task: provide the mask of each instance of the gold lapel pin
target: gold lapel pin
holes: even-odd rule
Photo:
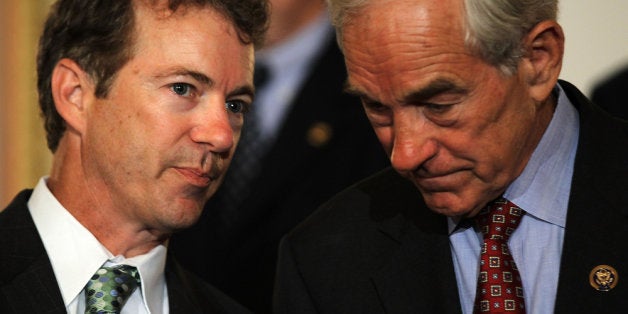
[[[328,143],[333,135],[333,131],[331,125],[325,122],[315,122],[309,129],[307,133],[307,142],[312,146],[318,148],[322,147]]]
[[[612,289],[617,285],[619,277],[616,269],[608,265],[599,265],[594,267],[589,276],[589,282],[593,288],[599,291],[608,291]]]

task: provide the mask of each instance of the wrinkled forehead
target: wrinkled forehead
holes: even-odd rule
[[[392,59],[401,58],[407,55],[413,55],[418,58],[437,54],[460,53],[466,51],[463,27],[463,12],[461,0],[442,0],[438,1],[424,0],[403,0],[399,1],[385,0],[371,2],[351,13],[342,30],[342,44],[347,61],[370,59],[371,63],[380,64],[388,62]]]
[[[464,45],[465,37],[464,26],[464,9],[462,1],[456,0],[441,0],[437,1],[429,0],[403,0],[399,1],[387,0],[377,0],[368,3],[358,9],[348,12],[347,19],[342,29],[342,44],[343,48],[362,42],[369,42],[375,45],[385,45],[389,43],[395,45],[394,41],[421,43],[427,47],[446,44],[451,45],[457,44]]]
[[[402,96],[402,92],[411,87],[405,85],[422,84],[436,76],[453,75],[465,69],[474,59],[470,57],[464,38],[462,14],[459,1],[455,0],[431,1],[422,0],[414,1],[405,0],[399,1],[384,1],[374,1],[355,12],[343,29],[342,43],[348,72],[347,89],[370,96],[375,99],[389,102]]]
[[[423,29],[449,29],[452,31],[461,28],[464,17],[464,3],[460,0],[373,0],[364,3],[358,7],[350,9],[345,12],[345,22],[343,26],[343,34],[352,29],[356,28],[364,32],[372,32],[378,30],[394,29],[399,30],[406,28],[418,28],[417,31]]]

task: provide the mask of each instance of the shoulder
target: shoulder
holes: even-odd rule
[[[172,255],[169,254],[166,267],[166,276],[171,313],[210,313],[233,314],[249,314],[252,312],[247,309],[219,290],[182,267],[175,259]]]
[[[33,190],[24,190],[17,195],[14,199],[4,210],[0,212],[0,249],[0,265],[3,270],[0,274],[0,281],[3,281],[14,274],[22,272],[34,261],[40,258],[42,253],[46,253],[32,218],[28,210],[27,203]]]
[[[27,203],[31,195],[33,190],[28,190],[24,190],[19,193],[15,197],[11,202],[4,210],[0,211],[0,228],[7,226],[14,223],[13,219],[18,219],[18,221],[28,220],[30,216],[23,211],[27,210]]]
[[[413,212],[420,211],[423,203],[419,192],[409,181],[401,177],[392,168],[387,168],[339,193],[320,207],[309,217],[284,237],[283,250],[292,254],[294,258],[307,264],[315,262],[321,255],[338,262],[347,263],[346,267],[351,267],[351,262],[359,259],[376,264],[377,255],[395,248],[398,244],[398,238],[415,224],[412,218]],[[340,267],[339,263],[329,267]]]
[[[410,182],[400,176],[391,168],[387,168],[347,188],[330,199],[322,205],[309,217],[291,232],[292,237],[313,233],[333,233],[350,232],[352,228],[367,227],[399,214],[402,210],[408,199],[420,200],[420,195]]]

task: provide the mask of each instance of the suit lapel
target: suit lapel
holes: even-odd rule
[[[609,292],[596,291],[589,283],[589,275],[592,269],[599,265],[610,265],[616,269],[620,277],[628,275],[628,247],[625,242],[628,237],[627,219],[628,215],[628,197],[626,191],[628,175],[628,153],[625,140],[626,128],[618,123],[609,123],[609,117],[598,108],[594,107],[576,88],[565,82],[560,82],[570,98],[579,111],[580,119],[580,134],[578,152],[576,158],[564,242],[556,306],[556,312],[598,312],[604,309],[607,313],[625,310],[625,297],[628,293],[628,285],[620,279],[618,285]]]
[[[184,269],[179,264],[169,252],[165,272],[168,290],[169,306],[171,314],[199,314],[222,313],[234,313],[251,314],[248,310],[236,303],[214,287],[202,281]]]
[[[31,191],[23,191],[16,198],[0,215],[0,256],[0,265],[3,270],[0,276],[0,308],[2,313],[66,313],[65,308],[53,270],[27,207],[27,202],[30,197]]]
[[[372,278],[384,307],[387,313],[417,313],[421,312],[428,313],[460,313],[459,299],[448,239],[445,235],[423,233],[417,229],[413,229],[403,236],[401,246],[385,266],[374,273]]]
[[[165,271],[168,290],[170,313],[174,314],[203,313],[196,299],[197,294],[191,287],[183,270],[179,264],[174,260],[169,253]]]
[[[25,271],[19,274],[10,282],[2,286],[2,293],[6,299],[8,305],[11,309],[12,313],[65,313],[66,311],[52,268],[46,256],[31,263]]]
[[[431,211],[424,204],[418,191],[410,182],[400,177],[391,170],[387,180],[383,185],[387,190],[381,194],[369,194],[374,195],[388,194],[387,201],[373,199],[371,216],[380,222],[378,227],[382,233],[398,242],[400,246],[385,264],[372,274],[372,279],[386,313],[461,313],[459,298],[449,242],[446,218]]]

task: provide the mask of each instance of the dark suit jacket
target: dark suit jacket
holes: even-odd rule
[[[326,48],[315,63],[303,86],[297,95],[275,142],[263,160],[261,173],[251,185],[254,192],[235,213],[222,213],[216,204],[223,192],[219,192],[207,203],[203,216],[197,226],[173,237],[170,247],[183,265],[257,313],[270,313],[277,252],[280,238],[304,219],[326,200],[351,184],[386,167],[389,163],[385,153],[375,135],[357,98],[347,95],[342,91],[346,76],[344,61],[334,38],[330,38]],[[330,140],[321,146],[311,145],[307,139],[308,131],[321,122],[331,129]],[[210,258],[200,258],[201,252],[208,252]]]
[[[5,210],[0,213],[0,313],[7,314],[14,313],[18,314],[29,313],[66,313],[65,308],[59,288],[49,260],[42,242],[27,207],[27,202],[31,194],[32,190],[26,190],[21,192]],[[251,313],[213,287],[202,281],[182,268],[172,257],[168,256],[165,270],[170,306],[170,313],[179,313],[183,314],[194,313]]]
[[[628,67],[625,67],[620,71],[611,75],[611,76],[598,83],[593,90],[591,99],[595,103],[613,115],[628,120],[628,94],[626,90],[628,89]]]
[[[276,294],[276,313],[461,313],[459,298],[447,231],[446,218],[429,210],[415,186],[390,168],[346,190],[327,203],[286,237],[280,249]],[[576,88],[565,82],[560,82],[579,112],[580,118],[580,133],[568,211],[555,313],[625,313],[628,295],[628,281],[621,279],[613,290],[606,292],[595,291],[589,284],[589,273],[596,265],[607,264],[616,268],[620,278],[628,274],[628,126],[625,121],[616,120],[590,103]]]

